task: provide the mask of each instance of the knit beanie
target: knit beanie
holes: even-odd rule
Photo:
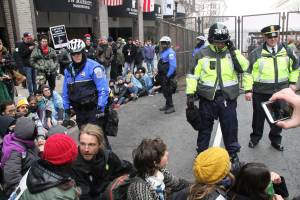
[[[35,134],[36,125],[32,119],[33,118],[28,117],[21,117],[17,119],[16,124],[14,131],[15,131],[15,136],[18,138],[26,140],[34,140],[36,132]]]
[[[17,108],[18,108],[23,105],[29,105],[29,104],[26,98],[21,98],[17,103]]]
[[[0,137],[4,137],[4,136],[7,132],[9,127],[15,124],[16,120],[14,118],[7,116],[0,116]]]
[[[44,147],[44,151],[42,157],[45,160],[54,165],[60,165],[71,164],[76,158],[78,154],[78,151],[77,146],[75,142],[70,136],[58,133],[51,136],[47,139]]]
[[[229,174],[231,166],[230,160],[228,152],[224,149],[219,147],[212,147],[200,153],[195,159],[193,169],[195,178],[199,183],[208,184],[213,184],[217,183],[223,179],[227,174]]]

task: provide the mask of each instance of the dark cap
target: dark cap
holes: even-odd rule
[[[265,35],[266,36],[278,36],[280,30],[280,26],[278,25],[271,25],[266,27],[265,26],[262,30],[261,28],[261,33]]]
[[[23,37],[32,37],[32,34],[28,32],[24,32],[23,35]]]
[[[108,42],[112,42],[113,40],[113,39],[110,35],[107,40]]]

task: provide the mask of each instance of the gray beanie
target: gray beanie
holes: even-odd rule
[[[61,125],[57,125],[53,126],[48,130],[47,137],[49,137],[54,134],[60,133],[64,134],[68,134],[68,129],[65,127]]]
[[[14,130],[15,130],[15,136],[18,138],[26,140],[33,140],[35,137],[35,130],[36,126],[34,122],[31,118],[27,117],[19,117],[16,122],[16,126]]]

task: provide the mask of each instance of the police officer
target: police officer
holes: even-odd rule
[[[200,35],[199,37],[198,35],[196,39],[197,43],[192,53],[192,57],[194,58],[194,64],[195,62],[194,66],[198,65],[197,64],[198,58],[199,55],[197,54],[201,49],[205,47],[205,44],[206,40],[205,36]]]
[[[92,123],[99,124],[103,118],[105,108],[107,104],[109,91],[103,66],[98,63],[97,62],[87,58],[84,52],[85,48],[85,43],[80,39],[73,39],[69,42],[67,47],[71,54],[72,62],[65,70],[65,76],[63,86],[63,101],[64,107],[66,114],[66,119],[69,119],[70,113],[70,107],[72,106],[76,114],[76,121],[79,128],[83,125],[88,123]]]
[[[231,161],[234,163],[238,163],[239,159],[237,153],[240,149],[237,135],[238,125],[236,109],[237,105],[237,98],[239,95],[239,88],[238,73],[244,73],[248,66],[248,61],[234,46],[226,26],[219,23],[214,23],[209,30],[208,40],[210,44],[199,51],[199,58],[198,63],[192,74],[187,75],[187,84],[186,88],[187,98],[187,104],[188,108],[194,107],[194,102],[195,96],[199,96],[199,111],[201,118],[201,122],[198,129],[199,129],[197,141],[197,152],[200,153],[208,148],[214,121],[215,119],[219,119],[225,146],[231,157]],[[249,81],[249,75],[245,74],[243,81],[245,82]]]
[[[246,92],[245,97],[247,101],[253,100],[253,112],[252,127],[253,131],[250,136],[249,147],[254,148],[259,142],[263,135],[265,116],[264,112],[261,106],[262,102],[268,101],[272,94],[284,88],[289,87],[296,91],[296,83],[298,79],[299,71],[296,56],[289,47],[282,43],[279,43],[279,37],[280,25],[272,25],[263,28],[261,31],[264,37],[265,42],[250,53],[249,58],[250,64],[248,72],[251,73],[253,78],[250,85],[244,85]],[[279,151],[285,150],[281,143],[282,138],[281,135],[282,129],[275,125],[269,123],[271,128],[269,134],[269,138],[273,147]]]
[[[158,70],[159,80],[162,88],[162,92],[165,99],[166,99],[166,105],[159,109],[160,111],[164,111],[165,114],[169,114],[175,112],[175,108],[174,108],[172,96],[174,92],[175,89],[176,91],[176,84],[174,79],[176,74],[176,55],[175,51],[171,48],[171,38],[167,36],[163,36],[160,40],[160,45],[162,49],[160,53],[160,59],[158,63]]]

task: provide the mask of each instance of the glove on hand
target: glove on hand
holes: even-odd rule
[[[96,115],[95,115],[97,119],[103,118],[104,116],[104,112],[100,109],[102,108],[98,108],[96,112]]]
[[[65,115],[64,119],[68,121],[69,119],[70,121],[71,115],[71,110],[70,109],[66,109],[65,111]]]
[[[229,40],[225,42],[225,45],[228,47],[229,51],[235,51],[236,49],[236,47],[235,47],[233,42],[230,40]]]
[[[194,102],[195,100],[194,95],[187,95],[187,102],[186,103],[188,108],[193,108],[194,106]]]

